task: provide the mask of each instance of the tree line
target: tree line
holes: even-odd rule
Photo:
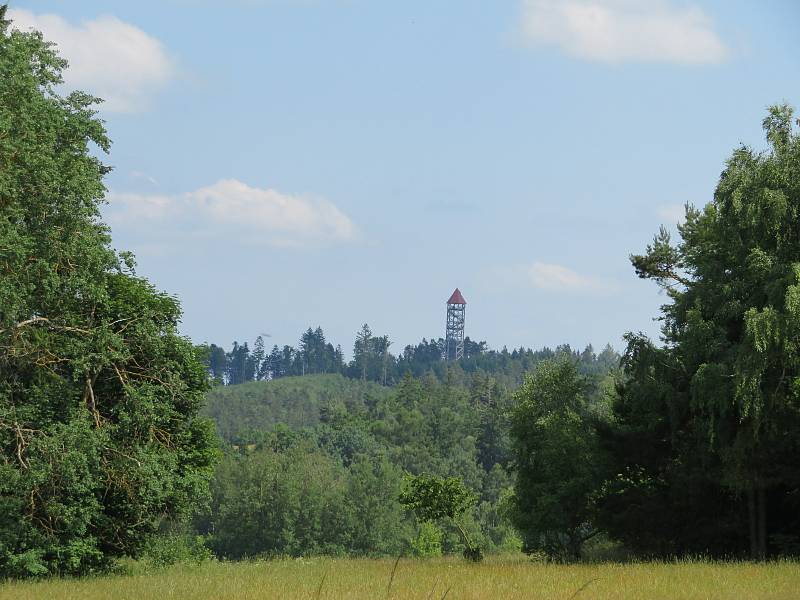
[[[275,344],[270,351],[266,349],[263,336],[258,336],[252,346],[234,341],[229,351],[213,343],[198,346],[198,350],[211,378],[218,384],[235,385],[252,381],[265,381],[291,376],[337,373],[352,378],[375,382],[385,385],[395,385],[407,373],[419,377],[432,373],[441,380],[451,366],[444,359],[445,339],[424,339],[417,344],[407,345],[397,356],[388,349],[393,345],[388,335],[374,335],[367,323],[356,333],[351,361],[345,361],[341,346],[327,341],[322,327],[308,328],[301,336],[297,346],[285,345],[281,348]],[[467,373],[484,371],[502,379],[505,384],[520,384],[524,373],[544,359],[568,354],[580,362],[583,372],[602,373],[618,365],[619,355],[609,344],[597,354],[591,344],[581,351],[574,350],[567,344],[535,350],[525,348],[492,350],[485,341],[475,342],[466,336],[464,344],[464,357],[457,362],[457,368]]]

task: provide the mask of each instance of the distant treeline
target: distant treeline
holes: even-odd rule
[[[365,323],[357,333],[353,347],[352,361],[346,361],[340,344],[335,346],[327,340],[321,327],[309,328],[301,335],[298,346],[274,346],[268,352],[262,336],[258,336],[252,346],[234,341],[229,351],[215,344],[203,344],[199,349],[210,375],[218,384],[233,385],[253,381],[274,380],[282,377],[316,374],[341,374],[347,377],[389,385],[397,384],[407,373],[417,377],[433,374],[441,381],[447,376],[453,377],[453,365],[443,361],[444,339],[424,339],[416,345],[407,345],[397,356],[390,351],[392,343],[387,335],[375,335]],[[542,361],[559,356],[570,355],[580,364],[580,371],[587,375],[606,373],[619,364],[620,356],[609,344],[598,354],[590,344],[583,351],[573,350],[567,343],[552,349],[547,347],[537,350],[526,348],[494,350],[488,348],[486,341],[476,342],[467,337],[464,343],[464,356],[455,366],[455,371],[467,373],[481,372],[490,373],[505,385],[514,386],[522,382],[524,374]]]

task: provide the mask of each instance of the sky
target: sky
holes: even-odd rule
[[[136,253],[139,274],[180,299],[184,312],[181,331],[196,341],[228,346],[266,333],[268,344],[296,344],[305,328],[322,326],[329,340],[349,351],[362,323],[391,338],[395,352],[424,338],[444,336],[446,300],[457,286],[467,299],[466,334],[495,348],[606,345],[622,349],[625,331],[643,331],[658,340],[658,309],[666,300],[653,283],[636,278],[628,255],[642,252],[662,223],[674,231],[687,202],[699,207],[710,201],[726,159],[737,146],[766,147],[760,125],[768,105],[785,101],[800,107],[800,3],[794,1],[568,0],[401,1],[333,0],[161,0],[155,1],[11,0],[9,13],[18,28],[39,28],[70,62],[63,90],[82,89],[106,100],[98,110],[114,143],[105,161],[112,166],[103,218],[112,228],[114,247]]]

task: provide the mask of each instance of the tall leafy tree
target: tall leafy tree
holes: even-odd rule
[[[788,105],[772,106],[763,122],[769,149],[763,153],[741,146],[727,162],[712,200],[701,211],[687,206],[685,223],[679,228],[681,240],[673,246],[667,231],[662,229],[644,254],[631,258],[638,275],[656,281],[668,294],[669,303],[663,307],[663,336],[676,369],[663,373],[662,385],[686,391],[690,424],[721,463],[720,483],[747,498],[750,546],[752,556],[764,556],[770,549],[770,534],[798,536],[785,528],[797,512],[800,481],[796,458],[800,445],[800,228],[800,136],[793,127],[793,110]]]
[[[592,522],[592,495],[599,487],[605,475],[590,416],[592,412],[586,393],[588,383],[578,372],[571,358],[560,358],[542,363],[515,394],[516,405],[511,414],[511,433],[516,471],[515,489],[510,511],[512,521],[522,535],[525,551],[541,550],[556,558],[579,559],[583,543],[599,532]]]
[[[189,342],[176,333],[180,310],[176,300],[134,274],[132,257],[112,250],[108,229],[98,220],[104,193],[103,177],[109,170],[96,155],[110,144],[93,108],[96,99],[77,91],[64,98],[55,91],[66,64],[40,34],[11,31],[0,7],[0,577],[51,573],[76,574],[102,569],[117,555],[136,554],[165,518],[179,518],[204,496],[214,456],[213,429],[196,415],[207,386],[207,374]]]

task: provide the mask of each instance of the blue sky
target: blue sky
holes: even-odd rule
[[[467,335],[493,346],[622,345],[621,336],[630,330],[659,335],[653,318],[665,299],[651,283],[636,279],[627,256],[642,250],[662,223],[675,226],[685,202],[701,205],[709,200],[725,160],[738,144],[764,147],[760,123],[767,105],[785,100],[800,105],[800,4],[791,1],[535,0],[368,2],[364,0],[169,0],[130,2],[69,0],[11,1],[11,15],[20,27],[35,26],[58,44],[72,65],[65,82],[107,99],[101,110],[113,142],[106,220],[112,225],[115,247],[136,252],[139,272],[181,300],[184,310],[182,331],[194,340],[226,344],[270,333],[269,343],[295,343],[304,328],[319,325],[348,352],[355,332],[364,321],[393,340],[395,351],[424,337],[443,335],[446,299],[457,285],[467,298]]]

